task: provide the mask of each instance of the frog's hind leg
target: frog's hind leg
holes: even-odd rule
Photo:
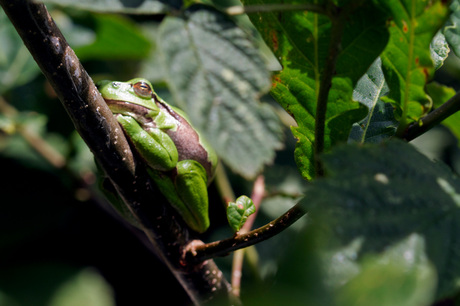
[[[209,227],[208,206],[207,177],[205,169],[199,162],[192,160],[184,160],[177,163],[177,175],[174,180],[178,195],[192,213],[195,225],[191,227],[198,232],[204,232]]]
[[[199,163],[193,160],[184,160],[177,163],[176,169],[168,173],[163,173],[152,169],[148,169],[150,175],[155,181],[161,191],[170,203],[181,216],[190,228],[200,233],[206,231],[209,226],[208,207],[207,178],[206,172],[203,166]]]

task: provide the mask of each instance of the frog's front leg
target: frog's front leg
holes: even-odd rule
[[[151,170],[149,171],[151,176],[159,187],[163,194],[178,212],[190,228],[199,233],[206,231],[210,223],[208,215],[207,175],[203,166],[196,161],[192,160],[179,161],[174,172],[169,174]]]
[[[118,114],[117,119],[122,126],[134,146],[141,156],[151,168],[162,171],[167,171],[172,169],[177,165],[178,159],[178,151],[172,139],[165,133],[159,129],[150,129],[146,130],[133,118],[129,116],[119,115]]]

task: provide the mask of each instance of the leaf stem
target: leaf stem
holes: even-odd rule
[[[437,125],[450,116],[460,110],[460,93],[456,93],[453,97],[439,107],[420,119],[419,121],[411,123],[407,128],[403,134],[401,138],[407,141],[413,140],[414,139],[427,131]]]

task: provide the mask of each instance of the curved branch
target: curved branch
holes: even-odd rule
[[[432,128],[437,125],[450,116],[460,110],[460,93],[456,93],[453,97],[443,104],[438,108],[434,110],[418,121],[410,124],[401,138],[407,141],[410,141],[421,135]]]
[[[182,248],[190,239],[188,232],[181,222],[176,220],[174,211],[167,202],[149,182],[144,165],[136,163],[125,136],[87,73],[57,27],[43,4],[39,4],[24,0],[0,0],[0,4],[11,21],[37,63],[57,94],[78,131],[94,154],[101,167],[117,189],[129,208],[137,218],[143,229],[159,256],[172,272],[187,292],[194,303],[199,304],[218,295],[223,295],[230,299],[230,287],[212,260],[201,264],[183,266],[180,262]]]
[[[270,238],[280,233],[306,214],[306,211],[301,208],[299,204],[297,204],[284,214],[275,220],[259,228],[246,233],[238,234],[231,238],[206,244],[195,246],[187,250],[184,254],[184,262],[191,263],[196,263],[220,256],[224,256],[233,251],[253,245]]]

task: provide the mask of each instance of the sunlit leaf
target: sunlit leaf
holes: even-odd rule
[[[390,89],[389,96],[402,111],[401,119],[398,131],[404,131],[408,123],[419,118],[431,109],[431,101],[424,90],[425,84],[432,78],[434,67],[430,52],[430,44],[433,38],[444,22],[447,15],[448,7],[446,1],[393,0],[389,1],[385,0],[380,2],[382,6],[386,7],[392,17],[389,29],[390,33],[390,41],[381,56],[383,69],[386,81]]]
[[[295,155],[298,166],[303,176],[308,179],[314,178],[313,148],[314,144],[316,107],[326,64],[329,60],[329,47],[332,32],[343,28],[343,35],[331,87],[328,94],[328,106],[326,117],[325,146],[327,150],[331,145],[347,140],[352,124],[365,117],[366,111],[360,104],[351,100],[354,86],[386,45],[388,35],[385,25],[386,15],[370,2],[366,1],[356,8],[348,17],[333,25],[327,16],[307,11],[297,11],[262,13],[248,15],[284,68],[273,76],[272,96],[297,120],[298,126],[292,128],[293,135],[298,139]],[[275,1],[245,0],[244,5],[276,3]],[[346,6],[348,1],[342,1],[338,4]]]
[[[247,220],[248,217],[255,212],[255,208],[254,204],[250,198],[246,196],[240,196],[233,202],[228,203],[227,210],[227,217],[229,224],[234,231],[237,232],[240,230]]]

